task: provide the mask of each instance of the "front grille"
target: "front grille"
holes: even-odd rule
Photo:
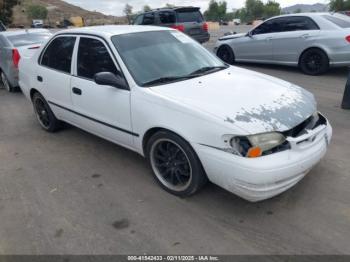
[[[327,121],[322,115],[318,113],[315,117],[315,115],[313,115],[304,121],[300,124],[290,130],[286,131],[282,133],[285,137],[291,137],[295,138],[300,136],[306,134],[306,130],[313,130],[321,125],[326,125]]]

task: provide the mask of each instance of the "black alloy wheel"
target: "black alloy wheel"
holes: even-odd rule
[[[305,51],[300,60],[300,67],[303,72],[308,75],[320,75],[326,73],[329,68],[329,58],[322,50],[315,48]]]
[[[188,143],[176,134],[166,131],[160,131],[151,137],[147,144],[147,157],[153,170],[154,176],[158,183],[167,191],[175,195],[182,196],[190,196],[196,192],[207,182],[207,178],[203,168],[195,152]]]

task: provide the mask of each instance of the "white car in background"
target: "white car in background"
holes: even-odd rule
[[[189,196],[198,191],[208,180],[250,201],[259,201],[278,195],[298,183],[325,154],[332,135],[332,129],[325,117],[318,113],[313,95],[307,91],[290,83],[272,77],[225,64],[198,43],[179,31],[167,28],[150,26],[105,26],[59,31],[32,59],[25,58],[20,60],[20,85],[25,95],[33,104],[38,121],[46,131],[53,132],[60,128],[61,120],[137,152],[148,159],[158,182],[166,191],[179,196]]]
[[[283,15],[269,19],[256,26],[247,33],[228,35],[221,38],[217,41],[214,50],[218,57],[230,64],[237,62],[246,62],[298,66],[305,74],[312,75],[319,75],[327,72],[330,67],[350,66],[350,18],[345,15],[334,13],[302,13],[300,14]]]

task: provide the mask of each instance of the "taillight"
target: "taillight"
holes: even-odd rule
[[[12,51],[12,55],[13,63],[16,68],[18,68],[19,62],[21,57],[19,51],[17,49],[13,49]]]
[[[186,31],[185,30],[185,29],[184,25],[176,25],[172,26],[172,28],[182,32]]]
[[[203,25],[203,30],[208,31],[208,25],[209,24],[205,23]]]
[[[350,43],[350,35],[345,38],[347,41],[348,42]]]

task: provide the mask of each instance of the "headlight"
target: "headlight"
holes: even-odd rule
[[[282,134],[274,132],[268,133],[261,134],[242,137],[235,137],[231,139],[230,143],[231,147],[241,155],[247,157],[253,158],[254,157],[258,157],[262,156],[264,152],[267,152],[285,143],[287,139]]]

